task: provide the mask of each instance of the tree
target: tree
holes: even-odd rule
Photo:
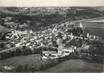
[[[91,46],[89,50],[89,52],[93,55],[99,55],[103,56],[104,54],[104,48],[103,43],[102,43],[99,41],[92,41]]]
[[[79,35],[83,34],[83,30],[81,28],[77,27],[76,27],[72,29],[71,28],[71,32],[72,32],[74,36],[81,36]]]

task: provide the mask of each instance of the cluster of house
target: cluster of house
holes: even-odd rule
[[[10,33],[6,34],[6,38],[10,43],[8,47],[7,48],[9,49],[13,47],[23,47],[21,46],[29,47],[29,50],[30,48],[32,52],[34,50],[34,46],[36,48],[41,47],[45,47],[45,51],[44,48],[42,51],[43,57],[42,57],[43,59],[52,58],[57,58],[62,57],[67,55],[71,55],[69,54],[73,52],[78,48],[74,45],[71,45],[67,43],[69,43],[74,39],[88,40],[91,39],[89,40],[93,39],[92,40],[96,39],[96,36],[92,36],[88,33],[86,36],[86,37],[81,36],[83,35],[83,34],[78,32],[77,33],[81,34],[80,35],[80,36],[76,36],[72,33],[76,33],[76,32],[72,32],[72,29],[75,28],[74,25],[74,23],[70,22],[67,22],[63,23],[59,24],[61,25],[57,24],[53,24],[53,25],[48,27],[46,30],[42,30],[35,32],[31,30],[27,30],[23,31],[12,29]],[[81,29],[80,31],[84,32],[83,31],[83,26],[80,22],[80,25],[77,27]],[[14,46],[11,47],[11,42]],[[68,45],[67,47],[66,44],[68,44]]]

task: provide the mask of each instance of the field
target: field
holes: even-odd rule
[[[13,67],[17,66],[15,67],[21,67],[21,70],[23,70],[22,66],[23,67],[26,67],[26,64],[28,68],[31,66],[33,66],[33,68],[37,67],[37,70],[40,69],[41,64],[40,60],[41,62],[40,58],[41,59],[40,55],[31,55],[29,56],[21,56],[13,57],[8,59],[2,60],[0,62],[1,69],[4,69],[2,67],[6,65],[7,66],[15,66]],[[18,70],[19,72],[19,69]]]
[[[56,64],[58,63],[58,60],[53,60],[47,59],[49,60],[43,60],[41,59],[41,55],[37,54],[33,54],[33,55],[22,56],[18,56],[10,58],[4,60],[0,60],[0,71],[7,71],[5,70],[4,70],[4,66],[5,66],[13,67],[13,69],[9,71],[18,71],[16,72],[27,71],[25,72],[29,71],[27,72],[32,71],[39,71],[46,68]]]
[[[87,61],[88,60],[80,59],[71,59],[71,58],[63,61],[61,62],[57,61],[59,60],[42,60],[40,55],[38,54],[33,55],[35,54],[31,55],[23,56],[20,56],[14,57],[3,60],[0,60],[0,71],[3,71],[3,66],[8,66],[12,67],[13,65],[14,69],[9,71],[12,72],[10,71],[15,72],[15,71],[19,72],[23,72],[21,71],[26,72],[24,71],[28,72],[32,71],[31,72],[37,71],[42,72],[40,71],[45,72],[76,72],[74,71],[81,72],[99,72],[103,71],[103,64],[96,63]],[[9,72],[8,69],[7,71]]]
[[[73,59],[65,61],[64,62],[53,67],[46,70],[44,71],[49,72],[102,72],[103,70],[103,65],[102,64],[92,63],[86,61],[81,59]]]

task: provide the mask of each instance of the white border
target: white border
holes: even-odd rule
[[[63,7],[76,6],[104,6],[104,0],[0,0],[0,6],[4,7],[8,7],[9,5],[9,7],[13,6],[18,7],[45,7],[54,6]]]

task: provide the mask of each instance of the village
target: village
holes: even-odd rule
[[[64,67],[65,71],[73,71],[76,67],[75,71],[82,71],[87,70],[96,71],[95,69],[99,70],[98,71],[102,70],[101,66],[102,67],[104,55],[104,41],[103,32],[100,32],[104,30],[103,26],[104,24],[104,17],[101,17],[101,14],[99,14],[99,11],[95,12],[94,13],[92,8],[92,10],[88,8],[75,8],[71,7],[73,8],[52,8],[54,9],[48,8],[17,8],[17,12],[13,14],[11,11],[8,13],[3,15],[1,13],[0,22],[0,72],[8,72],[12,71],[14,72],[33,71],[49,71],[53,71],[53,68],[56,72],[57,70],[61,71],[61,67],[63,69]],[[93,14],[88,14],[91,12]],[[9,11],[9,8],[6,9]],[[13,10],[15,11],[15,7]],[[81,66],[80,68],[77,66]],[[86,15],[84,13],[85,11]],[[53,67],[52,68],[52,69],[49,68]],[[5,7],[4,10],[5,12]],[[99,17],[96,16],[98,15]]]
[[[85,50],[88,50],[89,46],[86,41],[94,40],[98,40],[99,38],[100,37],[90,35],[88,32],[87,35],[83,36],[84,31],[83,30],[83,24],[79,23],[79,25],[77,26],[72,22],[66,22],[64,23],[60,24],[62,25],[54,24],[50,27],[52,28],[49,28],[48,29],[43,31],[35,32],[31,30],[27,30],[21,31],[13,29],[10,30],[12,31],[6,31],[8,32],[5,37],[6,40],[8,40],[8,44],[4,45],[6,46],[6,49],[5,50],[1,50],[0,53],[0,57],[1,59],[5,57],[5,56],[9,56],[9,53],[14,52],[12,51],[17,52],[18,52],[18,54],[22,52],[27,52],[27,54],[32,54],[36,53],[35,50],[39,51],[40,54],[42,54],[42,59],[45,59],[52,58],[52,59],[66,56],[71,55],[69,54],[79,50],[80,52],[81,50],[81,48],[85,48]],[[77,40],[81,43],[78,46],[74,43],[70,44],[73,40]],[[8,20],[10,19],[8,18],[7,18]],[[12,29],[14,27],[13,25]],[[53,29],[52,27],[54,27]],[[16,29],[16,26],[15,27]]]

